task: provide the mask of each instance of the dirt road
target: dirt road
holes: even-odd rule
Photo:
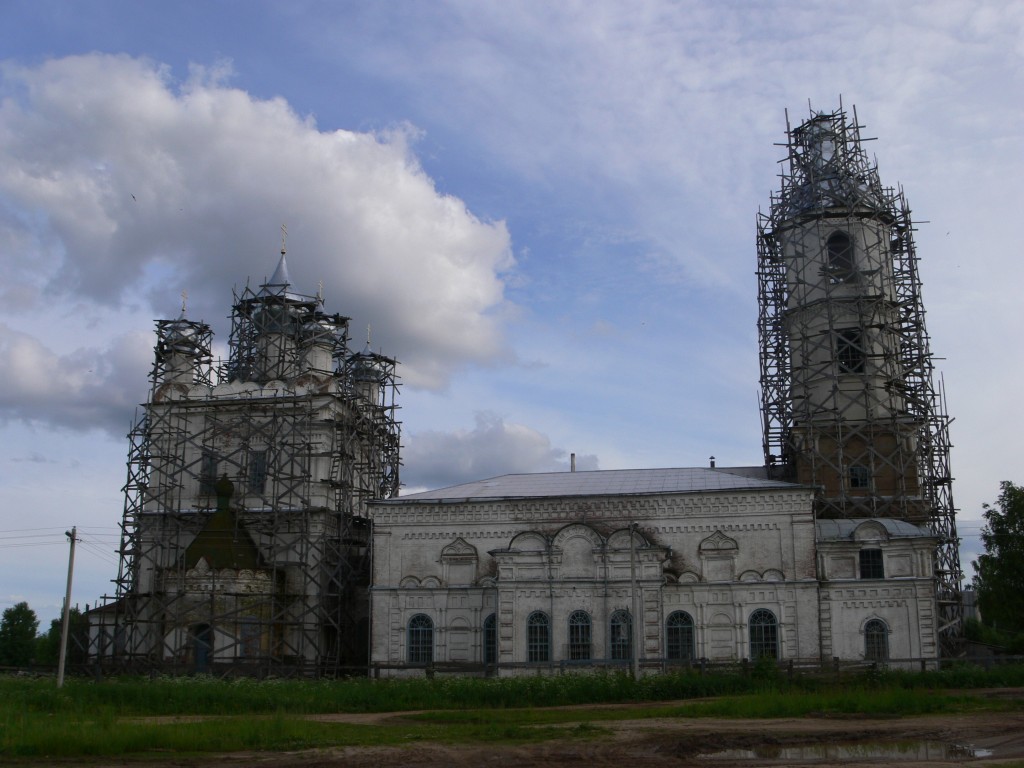
[[[259,765],[280,768],[325,768],[329,766],[351,766],[355,768],[439,768],[443,766],[512,766],[525,768],[567,766],[613,766],[617,768],[701,765],[710,768],[734,768],[738,766],[795,766],[853,764],[864,766],[936,766],[981,761],[991,765],[1011,759],[1024,760],[1024,714],[947,716],[880,720],[820,718],[769,720],[648,719],[596,723],[613,734],[588,740],[577,738],[518,747],[453,747],[425,744],[397,748],[351,749],[290,756],[280,755]],[[976,759],[971,753],[991,752],[990,756]]]
[[[441,768],[447,766],[495,766],[522,768],[581,766],[627,768],[654,768],[686,766],[721,768],[852,765],[918,768],[972,764],[996,765],[1009,761],[1024,761],[1024,713],[986,714],[879,719],[856,717],[815,717],[769,720],[697,719],[667,718],[594,722],[603,732],[583,738],[571,738],[521,746],[452,746],[418,742],[396,747],[344,748],[283,753],[250,753],[175,759],[149,757],[143,760],[102,762],[105,767],[189,768],[204,766],[279,768]],[[316,720],[402,727],[402,714],[376,715],[321,715]]]

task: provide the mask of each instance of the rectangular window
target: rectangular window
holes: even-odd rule
[[[484,657],[484,663],[489,665],[497,663],[497,637],[496,618],[495,614],[490,614],[485,621],[483,629],[484,643],[483,655]]]
[[[242,620],[239,624],[239,637],[238,658],[255,658],[260,656],[261,648],[261,632],[259,623],[254,619],[248,618]]]
[[[868,468],[863,466],[851,466],[849,469],[849,487],[852,489],[866,489],[870,488],[870,473]]]
[[[247,489],[250,494],[263,494],[265,490],[267,470],[267,450],[254,450],[249,452],[248,456],[247,473]]]
[[[218,467],[218,456],[213,452],[205,449],[202,454],[201,461],[199,483],[199,493],[202,495],[214,495],[216,491],[216,487]]]
[[[863,348],[863,335],[859,329],[844,329],[837,331],[836,350],[836,356],[839,372],[844,373],[863,373],[865,369],[865,356]]]
[[[862,549],[859,554],[860,576],[861,579],[884,579],[883,552],[879,549]]]

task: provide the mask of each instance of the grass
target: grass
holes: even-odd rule
[[[584,674],[567,676],[488,679],[459,678],[376,681],[215,680],[208,678],[115,679],[99,682],[73,678],[59,691],[50,679],[0,678],[0,757],[49,758],[173,753],[194,754],[246,750],[287,750],[322,747],[399,745],[427,741],[443,743],[523,743],[558,738],[599,738],[607,732],[597,724],[603,721],[657,717],[728,717],[761,718],[835,714],[894,716],[1020,709],[1019,702],[988,699],[966,693],[943,693],[943,689],[1024,685],[1024,666],[993,669],[961,668],[929,673],[873,673],[836,682],[833,678],[799,677],[790,680],[771,669],[754,669],[750,675],[683,673],[654,676],[635,681],[622,674]],[[376,725],[322,722],[305,717],[324,713],[402,712],[432,710],[419,714],[396,715]],[[569,705],[675,701],[696,698],[679,704],[591,709],[541,709]]]

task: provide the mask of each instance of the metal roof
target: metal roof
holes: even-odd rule
[[[286,261],[286,253],[282,249],[278,264],[271,278],[261,286],[260,297],[272,296],[279,296],[291,300],[302,302],[308,302],[309,298],[289,290],[292,284]]]
[[[879,524],[884,527],[890,538],[935,536],[928,528],[898,519],[886,518],[851,518],[849,519],[820,519],[815,522],[818,540],[852,540],[855,532],[862,524],[870,522]]]
[[[587,471],[504,475],[479,481],[409,495],[380,502],[387,504],[428,501],[461,501],[495,499],[584,496],[607,496],[753,490],[781,490],[801,487],[791,483],[764,479],[762,469],[758,478],[755,468],[672,468]]]

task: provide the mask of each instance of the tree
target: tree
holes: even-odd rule
[[[986,552],[973,562],[976,573],[973,583],[978,595],[978,604],[984,623],[1004,630],[1024,632],[1024,489],[1004,480],[996,505],[983,504],[985,523],[980,535]]]
[[[67,654],[67,663],[72,666],[84,664],[87,660],[88,622],[78,607],[74,606],[69,609],[69,630]],[[59,662],[60,646],[62,634],[62,618],[52,619],[48,632],[37,637],[35,661],[39,664],[56,666]]]
[[[35,613],[26,602],[20,602],[4,611],[0,623],[0,665],[13,666],[26,666],[32,663],[35,650],[36,638],[39,622]]]

